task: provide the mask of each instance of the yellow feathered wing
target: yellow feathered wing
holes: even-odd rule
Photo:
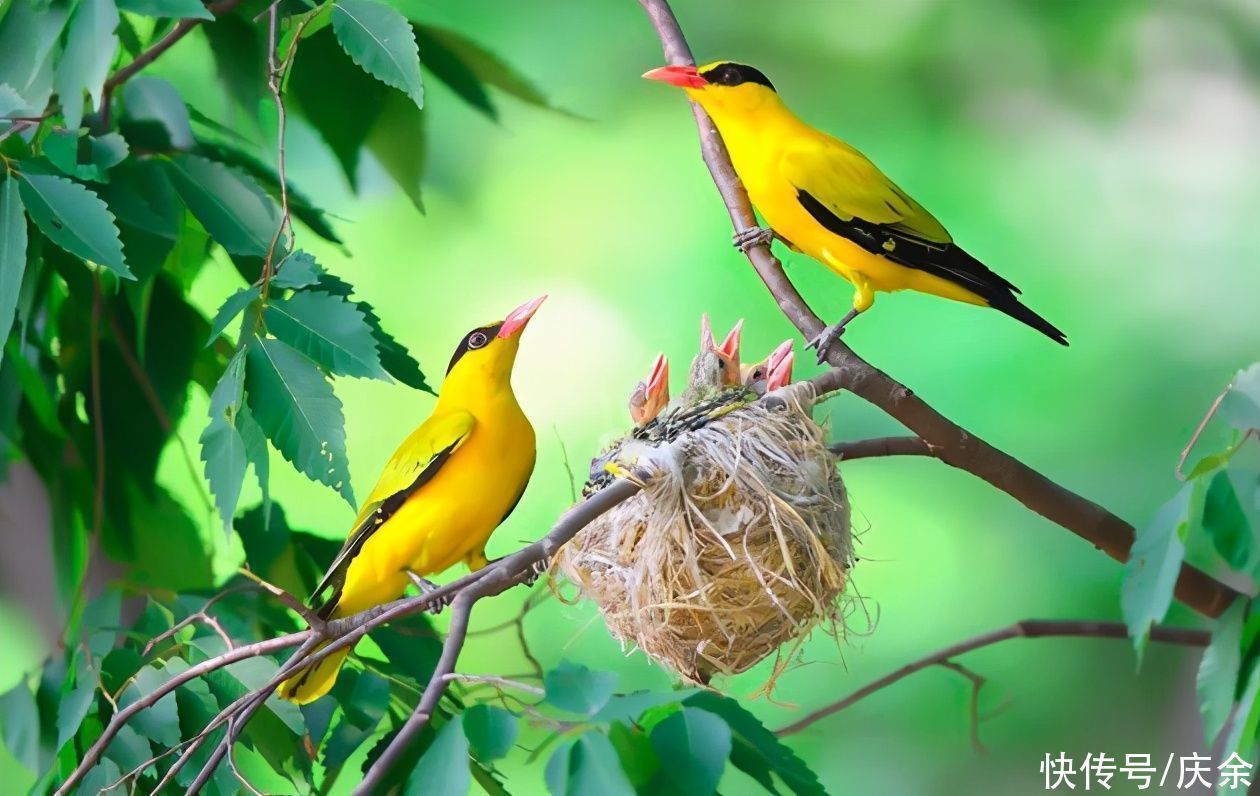
[[[312,602],[319,604],[318,613],[324,619],[336,618],[347,569],[368,538],[387,523],[400,506],[434,476],[472,432],[476,421],[469,412],[458,410],[430,417],[405,440],[394,453],[362,507],[345,544],[314,591]],[[300,670],[278,687],[280,697],[304,705],[327,694],[351,649],[346,647],[330,655],[315,666]]]

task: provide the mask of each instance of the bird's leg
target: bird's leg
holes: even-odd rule
[[[403,570],[422,595],[430,593],[438,588],[438,584],[432,582],[410,570]],[[440,598],[429,605],[426,610],[430,613],[435,614],[440,614],[445,607],[451,603],[451,596]]]
[[[754,226],[735,233],[733,237],[733,245],[746,255],[750,248],[760,245],[770,246],[775,237],[775,233],[768,228]]]
[[[838,323],[828,326],[818,335],[810,340],[807,347],[816,349],[818,353],[817,360],[820,365],[826,361],[831,344],[843,334],[845,326],[859,314],[859,310],[855,308],[849,311]]]
[[[534,584],[548,569],[548,562],[544,560],[532,562],[529,568],[528,573],[522,583],[527,586]],[[500,557],[495,559],[490,559],[489,564],[494,564],[502,561],[504,557]]]

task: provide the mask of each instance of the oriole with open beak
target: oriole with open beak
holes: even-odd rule
[[[524,328],[547,296],[520,305],[500,321],[473,329],[462,338],[451,360],[433,413],[395,451],[351,528],[348,539],[311,597],[322,619],[345,617],[400,597],[412,582],[424,589],[432,586],[423,577],[442,571],[463,560],[473,571],[487,565],[484,548],[492,532],[508,517],[522,496],[535,465],[535,433],[512,391],[511,376]],[[350,649],[346,648],[299,672],[279,686],[279,696],[300,704],[311,702],[330,690]]]
[[[738,175],[769,229],[750,228],[735,237],[741,249],[778,237],[794,250],[806,253],[853,284],[855,291],[852,310],[809,343],[818,348],[821,363],[829,346],[849,321],[872,306],[875,291],[915,290],[971,304],[994,307],[1066,346],[1065,334],[1018,300],[1019,289],[958,246],[942,224],[855,148],[800,121],[782,100],[768,78],[753,66],[721,60],[704,66],[668,66],[648,71],[643,77],[679,87],[709,115],[720,133]]]

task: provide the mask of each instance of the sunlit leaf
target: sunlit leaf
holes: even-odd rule
[[[484,704],[470,706],[463,714],[463,727],[473,754],[476,759],[484,763],[489,763],[506,755],[512,748],[519,731],[519,720],[508,711],[496,706]]]
[[[301,472],[311,479],[332,487],[353,505],[345,446],[344,420],[340,402],[333,393],[332,387],[314,363],[284,343],[273,338],[255,336],[249,343],[247,358],[247,388],[248,404],[255,419],[277,450]]]
[[[105,81],[118,46],[118,39],[115,33],[119,23],[118,11],[113,0],[80,0],[69,24],[65,50],[57,67],[54,87],[59,97],[66,128],[76,131],[82,119],[84,92],[90,96],[92,109],[99,109]]]
[[[1260,473],[1233,466],[1227,469],[1218,470],[1210,479],[1204,498],[1202,526],[1221,556],[1236,570],[1242,569],[1251,558],[1253,542],[1253,518],[1259,515],[1256,496],[1260,486]]]
[[[632,796],[635,792],[621,767],[617,753],[608,738],[596,731],[588,731],[556,748],[545,766],[544,777],[552,796],[586,796],[591,793],[603,796]]]
[[[117,0],[118,9],[146,16],[156,17],[189,18],[208,20],[213,20],[214,17],[200,0]]]
[[[724,720],[713,714],[695,707],[686,707],[668,716],[651,730],[650,739],[653,747],[662,764],[660,778],[666,792],[686,795],[714,793],[732,748],[732,732]]]
[[[242,487],[247,466],[245,443],[237,427],[237,415],[243,399],[245,368],[245,352],[238,352],[229,363],[222,377],[210,397],[209,422],[200,436],[201,454],[206,479],[210,486],[225,531],[230,530]]]
[[[27,253],[27,228],[19,191],[18,179],[11,177],[0,183],[0,363],[3,362],[3,340],[7,338],[13,324],[19,293],[26,267]]]
[[[345,51],[359,66],[382,82],[405,93],[419,107],[423,107],[423,91],[418,50],[413,31],[405,17],[395,9],[374,0],[336,0],[332,15],[332,25],[337,38]]]
[[[391,380],[381,365],[372,333],[363,316],[353,304],[335,296],[320,292],[298,291],[288,298],[273,298],[266,307],[264,318],[269,330],[278,338],[333,373],[341,375]]]
[[[309,253],[299,250],[288,255],[280,264],[272,281],[272,286],[289,289],[298,289],[311,286],[316,284],[323,270]]]
[[[267,253],[280,222],[279,209],[272,198],[249,178],[213,161],[191,155],[180,155],[169,161],[169,171],[176,189],[194,215],[210,235],[231,254],[263,256]]]
[[[1234,601],[1218,619],[1212,634],[1212,640],[1201,660],[1196,680],[1200,711],[1203,717],[1206,744],[1210,747],[1224,726],[1233,707],[1241,663],[1241,637],[1246,601],[1240,599]]]
[[[1200,498],[1196,496],[1197,481],[1184,486],[1175,497],[1161,508],[1154,519],[1138,533],[1126,565],[1121,599],[1123,615],[1140,661],[1152,625],[1163,619],[1172,600],[1175,585],[1185,553],[1185,541],[1193,520],[1198,516]]]
[[[56,244],[70,253],[107,267],[122,277],[135,278],[125,262],[121,243],[113,215],[97,195],[83,186],[61,177],[23,172],[19,186],[21,197],[28,213],[43,233]]]
[[[443,726],[410,775],[404,792],[405,796],[466,796],[471,786],[471,776],[468,765],[469,743],[462,725],[461,716],[457,715]]]

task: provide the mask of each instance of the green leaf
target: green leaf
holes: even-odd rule
[[[109,182],[108,171],[126,159],[129,151],[125,139],[117,133],[110,133],[99,137],[81,136],[69,131],[62,130],[51,133],[43,144],[43,153],[54,166],[64,174],[78,179],[99,182]]]
[[[1245,759],[1250,757],[1257,739],[1257,729],[1260,725],[1260,670],[1260,666],[1254,665],[1246,676],[1246,683],[1238,702],[1238,706],[1225,728],[1225,740],[1222,746],[1221,758],[1227,758],[1232,753],[1236,753]]]
[[[1196,481],[1184,486],[1175,497],[1161,508],[1152,522],[1139,531],[1126,564],[1121,598],[1122,612],[1140,662],[1152,625],[1164,618],[1171,603],[1175,585],[1185,553],[1185,542],[1194,514]]]
[[[471,785],[471,776],[468,763],[469,741],[465,734],[460,715],[456,716],[442,727],[408,778],[404,796],[467,796]]]
[[[332,25],[337,38],[346,53],[365,71],[387,85],[400,90],[410,98],[418,108],[423,106],[423,91],[418,50],[412,28],[404,16],[395,9],[372,0],[337,0],[332,13]]]
[[[22,97],[25,105],[13,110],[24,115],[41,113],[52,92],[52,65],[54,51],[72,7],[70,3],[59,3],[49,6],[31,2],[8,3],[8,12],[0,20],[0,83],[6,84]]]
[[[273,298],[266,307],[264,318],[268,328],[277,338],[305,355],[334,374],[391,380],[381,365],[372,333],[363,316],[352,303],[326,293],[304,291],[295,293],[289,298]]]
[[[145,738],[132,726],[128,724],[121,727],[119,731],[106,749],[106,757],[124,771],[133,771],[152,757],[152,747],[149,741]],[[111,784],[116,778],[106,784]]]
[[[484,704],[470,706],[463,714],[463,727],[474,758],[483,763],[488,763],[503,757],[512,749],[519,731],[518,720],[514,715],[500,707]]]
[[[553,108],[546,96],[512,66],[474,41],[452,30],[431,25],[415,24],[414,28],[420,47],[425,52],[424,63],[439,78],[467,102],[491,118],[497,119],[497,111],[486,94],[482,84],[493,86],[529,104],[546,108]]]
[[[381,102],[379,119],[367,138],[367,146],[389,175],[420,212],[424,212],[421,183],[425,167],[427,134],[424,114],[400,95],[391,94]]]
[[[288,255],[280,264],[272,281],[272,286],[288,289],[298,289],[315,285],[323,271],[311,254],[301,250],[297,250]]]
[[[617,752],[622,769],[637,792],[650,792],[647,788],[660,771],[662,765],[646,733],[638,727],[629,727],[617,721],[610,725],[608,735],[610,741]]]
[[[40,772],[40,718],[34,695],[24,682],[19,682],[13,689],[0,696],[0,741],[19,762],[31,772]]]
[[[269,449],[265,433],[254,418],[247,405],[241,405],[237,417],[237,429],[244,441],[247,461],[254,470],[262,496],[262,507],[265,513],[270,511],[271,501],[269,486]]]
[[[120,768],[113,760],[106,758],[91,769],[79,784],[79,792],[86,794],[95,794],[117,792],[109,790],[122,776],[124,772]]]
[[[237,353],[229,363],[210,397],[209,422],[200,436],[201,454],[205,474],[226,532],[230,531],[242,487],[247,466],[245,442],[237,428],[237,414],[242,403],[245,371],[245,356],[243,351]]]
[[[261,294],[260,288],[255,285],[237,290],[223,302],[212,321],[210,333],[205,345],[210,346],[214,344],[232,321]]]
[[[259,120],[259,103],[263,100],[266,84],[263,77],[266,73],[265,24],[253,25],[247,17],[235,15],[220,15],[213,24],[200,26],[209,43],[215,64],[215,74],[224,86],[229,97],[242,113],[243,118],[250,121],[257,128]]]
[[[544,685],[547,702],[558,709],[590,717],[595,715],[609,700],[616,686],[616,675],[609,672],[593,671],[583,665],[562,661],[554,668],[544,674]]]
[[[1252,524],[1251,515],[1255,509],[1255,498],[1260,481],[1260,477],[1256,473],[1234,468],[1217,471],[1211,478],[1204,499],[1202,526],[1223,558],[1235,570],[1242,570],[1252,556]]]
[[[1238,683],[1241,664],[1241,637],[1246,601],[1239,599],[1234,601],[1218,619],[1210,643],[1201,660],[1196,681],[1200,711],[1203,717],[1206,745],[1210,747],[1223,728],[1232,710]]]
[[[99,681],[99,673],[88,665],[87,656],[80,656],[73,687],[60,701],[57,711],[57,735],[56,748],[60,749],[76,734],[94,701]]]
[[[732,731],[735,749],[745,746],[745,758],[758,757],[767,764],[793,792],[800,796],[826,796],[826,792],[817,777],[792,750],[735,700],[707,691],[702,691],[685,700],[686,705],[703,709],[724,719]],[[741,765],[741,770],[749,771]]]
[[[574,740],[558,746],[549,759],[543,775],[552,796],[587,796],[594,793],[603,796],[633,796],[635,791],[622,769],[615,749],[607,737],[596,731],[587,731]]]
[[[6,83],[0,83],[0,122],[3,122],[3,118],[20,111],[25,106],[26,102],[17,92],[17,91]]]
[[[137,713],[130,723],[139,733],[151,740],[169,747],[179,743],[180,733],[175,692],[170,692],[153,704]],[[151,664],[141,669],[124,692],[119,701],[120,708],[124,708],[153,692],[171,678],[172,673]]]
[[[1260,428],[1260,361],[1238,372],[1232,382],[1230,388],[1221,403],[1221,411],[1237,429],[1245,431],[1252,428]]]
[[[59,97],[66,127],[71,130],[78,129],[82,120],[84,91],[91,97],[91,109],[99,109],[105,81],[118,46],[118,38],[115,33],[119,23],[119,14],[113,0],[80,0],[69,24],[66,45],[56,71],[54,87]]]
[[[160,78],[149,76],[139,76],[124,84],[122,95],[126,112],[122,131],[130,138],[137,138],[148,149],[158,150],[177,149],[189,149],[195,145],[188,111],[177,89],[170,83]]]
[[[131,158],[112,169],[110,184],[99,186],[98,192],[120,224],[125,224],[155,236],[179,243],[186,213],[185,209],[163,167],[155,160]],[[204,237],[198,226],[198,233]]]
[[[314,363],[279,340],[256,336],[249,342],[247,358],[247,398],[254,417],[278,451],[308,478],[327,485],[338,491],[353,507],[354,501],[350,483],[345,446],[344,420],[340,403],[331,386]]]
[[[175,187],[193,214],[211,236],[231,254],[265,256],[280,222],[279,209],[271,197],[249,178],[215,162],[191,155],[180,155],[169,161],[169,170]],[[278,247],[285,247],[282,239]]]
[[[324,748],[320,764],[331,770],[341,766],[368,737],[376,730],[385,714],[389,703],[390,683],[369,671],[342,671],[332,693],[342,707],[342,717],[333,728]]]
[[[122,10],[145,16],[155,17],[188,18],[207,20],[213,20],[214,16],[208,10],[200,0],[117,0],[118,7]]]
[[[594,722],[603,722],[616,721],[631,722],[639,718],[646,710],[661,705],[682,702],[694,694],[699,693],[699,689],[690,688],[672,691],[640,691],[624,695],[615,695],[590,719]]]
[[[666,784],[664,791],[681,794],[711,794],[716,790],[732,747],[732,737],[730,727],[718,716],[696,707],[687,707],[667,717],[653,728],[650,735],[652,745],[661,763],[661,781]]]
[[[0,363],[3,363],[3,345],[13,325],[18,297],[26,267],[27,241],[27,229],[17,179],[9,178],[0,183]]]
[[[356,305],[373,331],[382,365],[388,373],[400,382],[415,389],[437,395],[427,383],[418,363],[409,353],[405,347],[383,329],[380,320],[375,314],[371,304],[359,300]]]
[[[109,268],[121,277],[135,278],[125,262],[119,234],[113,216],[97,195],[83,186],[58,176],[28,173],[22,173],[19,187],[22,200],[31,218],[45,235],[59,246],[70,253]]]

